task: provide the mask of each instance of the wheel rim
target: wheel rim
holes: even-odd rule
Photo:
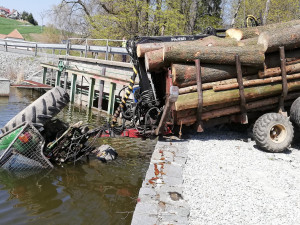
[[[286,128],[282,125],[281,124],[277,124],[273,126],[272,126],[270,130],[270,137],[272,141],[276,143],[280,143],[284,141],[287,136],[287,132]]]

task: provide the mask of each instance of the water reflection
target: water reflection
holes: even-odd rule
[[[0,224],[116,224],[130,224],[132,213],[136,204],[137,195],[148,166],[150,156],[156,142],[152,140],[142,141],[138,139],[121,138],[121,139],[106,138],[97,140],[97,145],[105,144],[109,144],[116,148],[119,154],[118,160],[105,164],[102,163],[96,159],[92,158],[89,161],[85,160],[75,165],[64,165],[64,167],[56,168],[51,171],[46,171],[33,174],[24,173],[18,174],[11,174],[4,171],[0,171]],[[9,101],[5,103],[0,102],[0,125],[1,127],[11,118],[36,98],[38,94],[27,91],[24,92],[16,91],[9,97]],[[87,123],[98,125],[106,123],[107,118],[101,114],[95,115],[73,106],[68,106],[57,116],[66,122],[71,123],[83,120]]]

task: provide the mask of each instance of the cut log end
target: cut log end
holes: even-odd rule
[[[241,30],[234,28],[230,28],[232,29],[228,29],[226,32],[226,37],[231,38],[232,38],[238,41],[242,40],[243,36],[243,32]]]

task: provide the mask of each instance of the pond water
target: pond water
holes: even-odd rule
[[[99,138],[96,145],[109,144],[115,148],[119,155],[117,160],[105,164],[95,159],[80,162],[75,165],[64,165],[64,167],[56,167],[50,171],[45,171],[29,175],[20,173],[13,175],[4,171],[0,171],[0,224],[70,224],[74,225],[79,224],[130,224],[137,199],[138,193],[148,167],[152,151],[156,143],[156,140],[147,140],[123,138],[118,139],[108,138]],[[38,92],[27,90],[19,90],[11,87],[11,93],[9,98],[0,98],[0,127],[3,127],[10,119],[34,100],[41,96]],[[81,120],[85,122],[101,125],[106,121],[105,117],[98,114],[96,115],[70,105],[69,104],[57,117],[68,123],[74,123]]]

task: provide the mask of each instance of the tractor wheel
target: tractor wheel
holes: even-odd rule
[[[285,149],[289,147],[293,139],[294,133],[293,127],[291,123],[288,118],[278,113],[267,113],[258,118],[253,128],[253,135],[257,145],[264,150],[271,152],[281,152],[285,150]]]
[[[59,87],[55,87],[47,92],[32,103],[14,117],[1,129],[2,133],[5,133],[11,130],[25,122],[30,122],[36,127],[40,127],[57,114],[68,104],[69,100],[69,95],[65,92],[63,88]]]
[[[290,118],[291,122],[299,128],[300,128],[300,97],[298,97],[293,103],[290,110]]]

